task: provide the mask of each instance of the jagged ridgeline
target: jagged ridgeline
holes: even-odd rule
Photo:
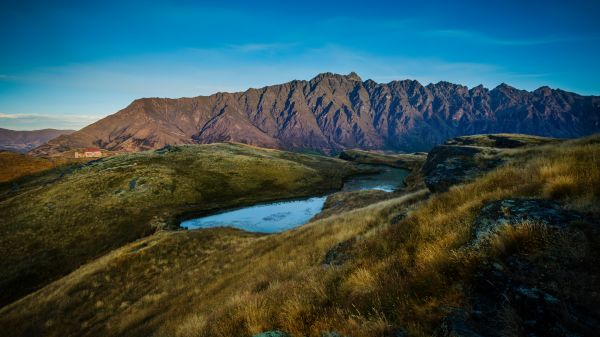
[[[479,86],[470,89],[465,86],[444,82],[424,86],[416,81],[408,80],[377,83],[372,80],[363,81],[355,72],[345,75],[323,73],[308,81],[297,81],[234,93],[217,93],[213,95],[174,99],[162,98],[145,98],[136,100],[124,109],[72,134],[59,137],[34,150],[33,154],[53,154],[76,148],[95,146],[108,150],[135,151],[160,148],[168,144],[210,143],[228,141],[245,143],[264,147],[294,150],[309,150],[332,153],[348,148],[381,149],[408,151],[428,150],[447,139],[461,135],[510,132],[562,138],[578,137],[600,131],[600,97],[588,96],[542,87],[532,92],[519,90],[503,83],[492,90]]]

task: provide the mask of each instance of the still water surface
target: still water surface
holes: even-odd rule
[[[327,196],[319,196],[290,201],[278,201],[241,208],[216,214],[183,221],[180,226],[191,229],[229,226],[253,232],[275,233],[284,231],[307,223],[312,217],[321,212]],[[387,192],[392,192],[402,186],[408,171],[404,170],[381,166],[381,171],[378,173],[353,177],[344,184],[342,191],[371,190],[381,190]]]

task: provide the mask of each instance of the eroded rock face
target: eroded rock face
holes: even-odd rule
[[[449,138],[464,135],[509,132],[566,138],[587,135],[600,130],[600,97],[579,95],[559,90],[538,90],[531,92],[516,89],[504,84],[490,90],[480,86],[469,89],[465,86],[444,82],[424,86],[416,80],[406,80],[378,83],[371,80],[364,81],[356,74],[343,75],[323,73],[308,81],[297,81],[234,93],[219,93],[209,96],[173,99],[161,98],[145,98],[136,100],[120,111],[67,136],[62,136],[34,150],[34,154],[63,152],[69,149],[94,146],[109,150],[135,151],[161,148],[167,144],[184,144],[232,141],[265,147],[298,150],[313,150],[330,153],[350,148],[399,150],[408,152],[427,151]],[[508,140],[510,147],[516,143]]]
[[[441,145],[436,147],[428,154],[427,159],[421,170],[426,186],[433,192],[445,192],[453,185],[466,182],[496,167],[502,163],[502,159],[496,156],[498,151],[493,148],[467,146]]]
[[[479,331],[484,329],[482,327],[478,327],[475,323],[470,321],[470,317],[468,313],[463,310],[456,310],[446,317],[434,335],[437,337],[473,337],[496,336],[491,334],[480,334]]]

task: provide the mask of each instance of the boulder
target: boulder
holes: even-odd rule
[[[540,199],[514,198],[516,199],[506,199],[489,202],[481,209],[476,218],[473,227],[474,243],[478,243],[484,238],[493,233],[503,226],[508,225],[514,226],[526,221],[545,226],[550,229],[566,229],[571,222],[582,219],[582,216],[576,212],[562,209],[558,203],[550,200]]]
[[[350,239],[343,241],[337,244],[326,252],[325,256],[323,260],[322,264],[326,266],[331,266],[342,265],[351,258],[351,251],[356,241],[355,237]]]

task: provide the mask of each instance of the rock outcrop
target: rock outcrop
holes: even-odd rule
[[[443,321],[436,334],[439,337],[498,337],[511,335],[564,337],[569,336],[596,336],[600,328],[600,319],[598,310],[584,307],[579,303],[570,298],[571,293],[561,294],[561,290],[556,287],[561,274],[570,277],[577,276],[579,259],[576,254],[552,249],[542,244],[535,253],[510,252],[504,256],[499,256],[497,260],[485,261],[476,271],[470,284],[468,294],[470,306],[452,311]],[[504,226],[522,226],[528,223],[535,223],[544,234],[545,240],[549,240],[553,237],[563,238],[573,235],[581,240],[582,231],[577,233],[576,224],[584,219],[581,214],[561,208],[559,204],[553,201],[537,199],[507,199],[490,202],[484,206],[475,221],[473,239],[468,249],[485,249],[483,242],[494,235]],[[594,291],[593,281],[582,284],[583,291]],[[564,270],[559,271],[555,269],[558,265]]]
[[[492,134],[488,135],[478,135],[457,137],[446,141],[441,145],[435,147],[428,153],[427,158],[421,169],[425,185],[433,192],[444,192],[454,185],[467,182],[495,168],[511,158],[505,150],[520,147],[524,147],[559,143],[560,139],[514,134]]]
[[[492,169],[500,164],[503,161],[497,157],[498,151],[492,148],[488,148],[467,146],[441,145],[436,147],[429,153],[426,161],[421,170],[424,177],[424,181],[427,187],[433,192],[443,192],[448,190],[450,186],[465,182],[472,179],[477,176]]]
[[[515,199],[507,199],[490,202],[483,207],[476,218],[473,229],[474,241],[475,244],[489,236],[493,233],[498,231],[500,227],[507,225],[510,226],[515,226],[525,221],[551,229],[559,230],[568,228],[569,224],[574,221],[580,220],[582,217],[576,213],[562,209],[559,204],[550,200],[517,198]]]

